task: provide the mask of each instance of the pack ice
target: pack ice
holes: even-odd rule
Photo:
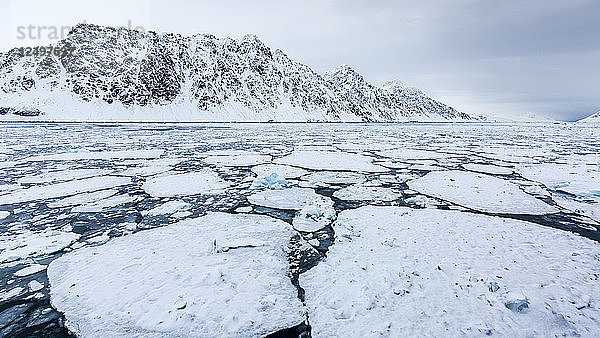
[[[516,185],[506,180],[483,174],[454,170],[452,171],[443,171],[431,172],[420,178],[408,182],[409,188],[426,195],[452,202],[465,207],[484,212],[503,214],[521,214],[540,215],[558,212],[556,208],[524,192]]]
[[[454,211],[369,206],[342,212],[334,224],[335,242],[324,261],[300,277],[300,285],[304,289],[313,337],[434,336],[472,336],[487,335],[510,336],[598,336],[600,332],[600,286],[599,279],[600,248],[595,242],[570,233],[521,221]]]
[[[230,184],[220,178],[218,174],[209,169],[203,169],[196,172],[180,173],[171,172],[160,176],[155,177],[147,181],[142,187],[147,193],[154,197],[170,197],[203,194],[216,194],[224,192],[224,189],[228,188]]]
[[[302,306],[288,276],[287,248],[293,231],[287,223],[265,216],[212,213],[203,217],[114,239],[99,247],[88,247],[63,255],[48,266],[52,305],[65,314],[67,327],[82,337],[116,336],[147,337],[181,336],[198,337],[262,336],[301,323],[304,319]]]
[[[275,163],[316,170],[348,171],[371,172],[383,172],[388,170],[384,167],[376,165],[372,163],[372,158],[363,155],[340,152],[313,150],[295,150],[289,155],[274,161]]]
[[[317,231],[329,225],[335,218],[336,213],[333,207],[333,202],[330,198],[316,194],[313,189],[305,188],[288,188],[277,190],[268,190],[252,194],[248,197],[248,201],[255,205],[277,209],[298,211],[293,220],[293,226],[296,230],[304,232],[312,232]]]

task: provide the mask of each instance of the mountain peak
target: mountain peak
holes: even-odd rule
[[[408,85],[402,81],[400,80],[393,80],[386,82],[382,87],[383,89],[392,91],[401,90],[408,88]]]
[[[202,34],[186,37],[178,34],[147,32],[79,23],[57,46],[69,46],[74,52],[58,56],[54,55],[42,57],[19,55],[17,50],[0,56],[0,104],[0,115],[13,110],[3,108],[27,107],[32,110],[44,112],[49,119],[84,119],[92,111],[98,111],[99,119],[130,119],[134,111],[137,119],[161,120],[165,116],[185,116],[185,120],[198,121],[216,120],[223,121],[330,121],[351,120],[374,121],[438,120],[469,119],[469,116],[422,95],[410,95],[410,91],[390,92],[369,83],[353,68],[344,64],[321,76],[308,66],[291,59],[281,51],[272,49],[261,41],[256,35],[248,34],[239,39]],[[123,32],[115,38],[115,31]]]

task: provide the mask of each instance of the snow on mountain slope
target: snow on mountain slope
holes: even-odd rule
[[[578,122],[600,122],[600,111],[588,116],[588,117],[581,120]]]
[[[199,34],[187,37],[172,33],[159,34],[152,32],[144,33],[123,28],[118,29],[81,23],[53,47],[73,50],[65,55],[23,56],[18,48],[0,55],[0,119],[88,120],[231,121],[423,121],[471,120],[469,116],[430,98],[418,89],[408,88],[396,81],[380,88],[369,83],[349,66],[344,65],[320,76],[309,67],[291,59],[280,50],[272,50],[255,36],[248,35],[240,39],[220,38],[207,34]]]

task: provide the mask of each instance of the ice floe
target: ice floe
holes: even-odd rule
[[[244,336],[261,336],[300,324],[304,320],[303,307],[288,276],[287,250],[293,231],[287,223],[266,216],[213,213],[203,217],[114,239],[102,246],[84,248],[64,255],[50,264],[48,274],[51,286],[52,305],[65,314],[67,327],[82,337],[113,336],[122,335],[152,337],[174,336],[219,337]]]
[[[486,174],[499,175],[509,175],[513,173],[513,170],[510,168],[493,165],[488,164],[470,163],[462,164],[462,167],[470,171],[472,171]]]
[[[258,192],[248,196],[248,201],[255,205],[276,209],[293,210],[299,210],[319,196],[315,193],[313,189],[307,188],[296,188],[292,188],[277,190],[269,190]]]
[[[262,177],[257,177],[251,185],[250,189],[282,189],[292,184],[291,182],[286,180],[285,178],[275,173]]]
[[[43,289],[44,286],[45,285],[36,280],[33,280],[28,283],[29,290],[32,292],[36,292],[42,289]]]
[[[295,150],[289,155],[275,160],[274,163],[288,165],[317,170],[347,171],[370,172],[384,172],[389,169],[386,168],[372,163],[373,158],[361,155],[341,152],[318,151],[308,150]]]
[[[523,214],[538,215],[559,212],[556,208],[524,192],[516,185],[508,181],[487,175],[461,171],[429,172],[423,177],[408,182],[409,188],[426,195],[439,198],[472,209],[485,212],[501,214]]]
[[[335,218],[336,213],[333,207],[333,202],[330,198],[316,194],[313,189],[305,188],[289,188],[278,190],[267,190],[253,194],[248,197],[248,201],[255,205],[276,209],[291,210],[297,211],[292,222],[294,228],[299,231],[308,232],[312,232],[317,231],[329,225]]]
[[[394,149],[382,151],[378,152],[377,154],[384,157],[401,160],[427,160],[440,159],[449,156],[449,154],[426,150],[413,149],[407,148],[403,148],[399,149]]]
[[[192,206],[188,203],[181,201],[169,201],[154,208],[148,211],[143,213],[144,214],[150,216],[168,215],[173,214],[180,211],[184,211],[190,209]]]
[[[53,154],[39,155],[26,158],[20,161],[21,162],[50,161],[65,161],[88,160],[100,160],[123,159],[150,159],[157,158],[164,154],[164,150],[160,149],[152,149],[148,150],[132,150],[110,151],[80,151],[68,153]]]
[[[269,155],[258,154],[245,151],[220,151],[216,152],[211,152],[216,155],[209,156],[203,159],[203,161],[209,164],[219,165],[229,167],[253,166],[256,165],[271,162],[271,156]]]
[[[336,242],[329,250],[326,259],[300,277],[300,285],[304,289],[313,337],[344,336],[473,336],[485,335],[514,336],[595,336],[600,334],[599,319],[600,286],[598,274],[600,247],[597,243],[570,233],[525,222],[497,217],[433,209],[413,209],[398,207],[365,207],[342,212],[334,224]]]
[[[336,212],[333,206],[334,204],[331,199],[323,196],[319,196],[306,203],[293,219],[292,224],[295,229],[302,232],[314,232],[322,229],[332,223],[336,216]]]
[[[11,213],[8,211],[0,211],[0,220],[2,220],[8,217]]]
[[[366,181],[365,175],[359,173],[347,172],[323,171],[319,172],[316,172],[302,177],[302,180],[309,182],[313,186],[327,186],[331,184],[347,184],[360,183]]]
[[[148,161],[143,164],[143,166],[129,168],[118,173],[119,175],[135,177],[135,176],[139,176],[143,177],[156,175],[171,170],[173,166],[181,162],[181,159],[176,158],[174,159],[160,159]]]
[[[19,277],[23,277],[35,274],[42,271],[46,270],[47,266],[45,265],[37,264],[33,264],[31,265],[26,267],[19,270],[14,273],[15,276]]]
[[[561,194],[552,194],[552,198],[559,206],[569,210],[577,214],[585,216],[591,218],[600,224],[600,198],[595,199],[591,200],[582,200],[578,198],[575,199]]]
[[[395,191],[390,188],[386,188],[374,186],[368,186],[359,184],[355,184],[341,189],[335,192],[333,196],[339,199],[349,201],[393,201],[399,199],[403,195],[400,193]]]
[[[294,167],[285,165],[269,164],[263,164],[251,168],[251,171],[259,177],[264,177],[276,174],[286,179],[297,178],[308,173],[308,171],[304,169]]]
[[[0,262],[10,262],[15,261],[29,257],[41,256],[54,253],[62,250],[79,239],[80,235],[70,232],[66,232],[51,230],[47,230],[39,233],[35,233],[28,230],[22,232],[14,235],[4,235],[0,236]]]
[[[63,181],[67,181],[75,179],[89,178],[90,177],[106,175],[111,173],[111,171],[102,169],[72,169],[68,170],[48,172],[40,175],[32,176],[26,176],[18,179],[17,182],[21,184],[31,184],[50,183]]]
[[[541,183],[551,189],[563,191],[575,195],[586,197],[596,197],[600,198],[600,167],[596,166],[581,165],[577,166],[558,164],[541,164],[539,165],[523,166],[518,168],[518,172],[524,177]]]
[[[134,202],[137,198],[128,194],[121,194],[92,202],[90,203],[77,206],[71,209],[72,212],[83,213],[96,213],[101,212],[106,209],[129,203]]]
[[[89,178],[41,186],[34,186],[29,188],[12,191],[4,195],[0,195],[0,205],[19,203],[39,200],[43,200],[60,197],[101,190],[124,185],[131,183],[131,179],[123,177],[103,176]]]
[[[103,190],[87,193],[78,194],[73,196],[67,197],[53,202],[47,203],[48,207],[53,208],[57,208],[94,203],[96,201],[111,197],[112,196],[117,194],[119,190],[111,189],[106,189],[108,190]]]
[[[172,173],[159,176],[153,178],[144,183],[142,187],[147,193],[154,197],[171,197],[204,194],[216,194],[223,193],[225,189],[229,187],[229,183],[221,179],[218,174],[209,169],[203,169],[195,172],[181,173]]]

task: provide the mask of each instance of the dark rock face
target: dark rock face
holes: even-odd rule
[[[238,40],[203,34],[186,37],[175,34],[142,33],[137,31],[85,24],[76,26],[65,39],[54,46],[72,52],[40,56],[22,56],[17,48],[0,55],[0,95],[16,95],[42,87],[46,89],[67,91],[79,99],[88,102],[103,101],[109,104],[119,102],[127,106],[168,105],[183,99],[194,104],[200,112],[215,110],[229,103],[240,105],[258,114],[268,110],[275,110],[285,107],[304,112],[317,112],[327,120],[333,121],[354,117],[364,121],[440,120],[471,119],[469,116],[430,98],[417,89],[401,88],[393,85],[380,88],[370,84],[359,74],[346,65],[322,76],[307,66],[292,60],[280,50],[273,51],[255,36],[250,35]]]
[[[22,109],[4,107],[0,107],[0,115],[6,115],[10,114],[25,117],[31,117],[43,115],[43,114],[44,113],[37,109],[33,108],[20,108]]]

